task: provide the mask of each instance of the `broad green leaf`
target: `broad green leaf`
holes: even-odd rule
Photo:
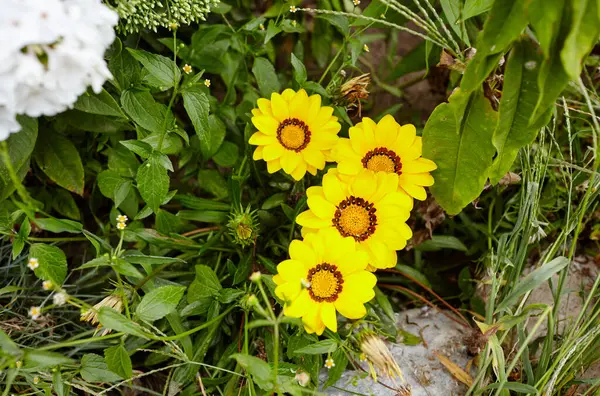
[[[375,297],[378,305],[389,318],[390,320],[395,321],[394,311],[390,302],[386,294],[381,291],[378,287],[374,288],[375,293]],[[337,366],[337,360],[336,363]]]
[[[81,376],[85,381],[92,382],[115,382],[122,379],[120,376],[109,370],[107,364],[102,356],[95,354],[85,354],[81,359],[81,367],[80,372]]]
[[[239,155],[239,150],[237,145],[231,142],[224,141],[220,148],[213,157],[214,162],[218,165],[224,167],[233,167],[236,163],[238,159]]]
[[[141,50],[136,50],[129,48],[126,49],[133,55],[133,57],[143,64],[145,68],[153,78],[150,82],[154,82],[151,85],[165,89],[173,86],[178,83],[181,77],[181,73],[176,63],[172,59],[156,54],[151,53]]]
[[[5,332],[0,329],[0,347],[3,352],[12,356],[17,357],[22,353],[18,346],[12,340]]]
[[[214,195],[215,197],[220,198],[226,197],[228,194],[228,186],[226,181],[216,169],[203,169],[198,172],[198,178],[199,186],[204,190]]]
[[[68,110],[56,116],[56,119],[67,124],[76,129],[86,132],[94,132],[112,134],[122,130],[129,129],[130,125],[126,120],[126,115],[121,118],[116,118],[112,116],[108,116],[89,113],[73,109],[74,110]]]
[[[149,144],[143,141],[133,139],[131,140],[123,140],[118,142],[139,156],[144,159],[148,158],[152,153],[152,146]]]
[[[187,295],[188,303],[192,304],[197,301],[200,301],[206,304],[218,296],[219,292],[222,288],[218,278],[211,267],[203,265],[196,265],[196,279],[190,284]]]
[[[277,26],[276,21],[272,19],[273,20],[270,20],[268,24],[263,44],[266,44],[274,37],[282,31],[282,29],[281,28]]]
[[[464,22],[461,18],[461,14],[463,6],[463,0],[439,0],[445,17],[448,22],[448,24],[458,37],[462,40],[469,46],[471,46],[465,27]]]
[[[397,270],[401,273],[411,277],[415,279],[424,285],[428,287],[432,287],[429,281],[425,275],[421,272],[413,267],[406,265],[401,264],[397,264],[395,268]]]
[[[148,338],[148,334],[142,329],[140,325],[134,322],[110,307],[101,307],[98,311],[98,319],[100,323],[104,328],[126,333],[129,334],[146,339]]]
[[[112,116],[123,118],[127,118],[114,98],[106,90],[102,89],[100,93],[95,93],[90,89],[80,96],[74,106],[75,109],[88,113],[101,115]]]
[[[34,221],[37,226],[44,230],[55,233],[67,232],[72,233],[82,233],[83,227],[81,223],[70,220],[65,219],[47,218],[35,218]]]
[[[124,346],[120,344],[108,348],[104,350],[105,361],[108,369],[117,374],[121,377],[125,379],[131,378],[132,374],[132,365],[130,357]]]
[[[279,92],[281,88],[279,81],[274,68],[270,61],[265,58],[256,57],[252,68],[252,72],[256,78],[261,95],[266,98],[270,98],[273,92]]]
[[[128,192],[127,186],[131,186],[131,181],[120,176],[119,173],[113,170],[108,169],[99,173],[97,179],[100,192],[106,197],[115,201],[115,205],[117,208],[124,199],[123,194],[124,190]]]
[[[565,257],[560,256],[554,259],[531,272],[519,281],[512,290],[500,303],[494,312],[501,312],[510,306],[521,296],[537,287],[542,283],[569,265],[569,260]]]
[[[200,87],[195,86],[185,89],[182,94],[184,102],[185,109],[192,123],[201,143],[201,150],[207,150],[210,145],[211,140],[210,136],[209,117],[209,112],[210,108],[209,101],[207,96]]]
[[[133,178],[137,175],[137,170],[140,164],[135,155],[135,154],[122,145],[117,145],[109,149],[108,150],[108,168],[115,171],[120,175],[129,178]]]
[[[113,76],[113,84],[121,91],[131,88],[140,82],[140,69],[139,64],[125,48],[119,38],[116,39],[107,55],[108,59],[108,67]]]
[[[578,79],[581,73],[584,59],[597,42],[600,31],[600,20],[598,16],[600,9],[600,5],[597,0],[574,0],[571,2],[572,8],[572,18],[571,29],[565,41],[561,54],[562,63],[567,73],[572,80]]]
[[[140,279],[145,277],[136,267],[122,258],[115,258],[113,264],[114,268],[119,274],[136,278]]]
[[[349,27],[348,18],[344,16],[340,15],[328,14],[317,14],[318,17],[327,20],[331,25],[335,26],[338,30],[343,36],[347,36],[349,32]]]
[[[37,277],[43,280],[50,280],[56,285],[61,285],[65,279],[67,274],[67,261],[64,252],[58,247],[40,243],[36,243],[31,246],[29,252],[29,259],[34,258],[38,260],[39,265],[35,272]]]
[[[140,166],[136,179],[138,189],[143,199],[154,212],[157,212],[159,207],[167,196],[169,189],[169,184],[170,180],[166,169],[161,165],[157,156],[153,155],[145,163]]]
[[[200,150],[204,159],[207,160],[214,156],[218,151],[222,144],[225,137],[226,129],[224,123],[219,118],[214,115],[210,115],[208,118],[208,129],[203,133],[198,135],[200,143]]]
[[[324,385],[323,384],[323,389],[335,384],[341,377],[345,370],[348,363],[348,359],[343,349],[340,348],[333,352],[332,357],[336,365],[327,371],[328,376],[326,381]]]
[[[481,14],[486,12],[490,10],[495,0],[465,0],[462,12],[462,19],[466,20],[470,18]]]
[[[155,133],[163,133],[165,129],[165,125],[168,127],[172,122],[172,114],[167,112],[165,106],[156,102],[152,95],[148,91],[126,90],[121,94],[121,104],[126,113],[139,125],[143,128]],[[165,123],[165,117],[169,116],[169,120]]]
[[[69,191],[60,188],[52,191],[53,200],[52,201],[52,206],[56,211],[62,215],[74,220],[80,220],[80,214],[79,209],[72,195]]]
[[[39,350],[33,349],[29,349],[24,352],[24,357],[25,367],[30,368],[34,367],[38,369],[52,367],[64,364],[73,364],[74,360],[59,353]]]
[[[84,181],[84,168],[79,153],[74,145],[68,138],[49,130],[44,133],[39,135],[34,153],[34,157],[38,165],[49,178],[60,186],[79,195],[83,195]]]
[[[529,126],[529,119],[535,108],[539,95],[537,79],[542,60],[530,40],[516,42],[507,61],[502,96],[499,107],[499,120],[493,136],[493,143],[497,151],[497,155],[494,160],[489,172],[489,179],[492,184],[496,184],[510,169],[520,149],[533,142],[540,128]]]
[[[518,37],[528,24],[528,13],[527,11],[529,0],[503,0],[501,1],[495,1],[489,13],[483,29],[477,41],[477,52],[474,58],[470,61],[461,83],[461,90],[470,92],[478,88],[489,73],[496,65],[502,54],[513,41]]]
[[[186,287],[169,285],[154,289],[144,296],[137,308],[136,313],[142,320],[149,321],[157,320],[174,311],[182,297]]]
[[[540,33],[540,42],[545,56],[538,75],[538,86],[540,94],[534,111],[529,120],[531,126],[541,127],[543,123],[543,118],[546,113],[554,104],[557,98],[567,85],[569,81],[569,77],[559,56],[571,28],[570,7],[570,3],[563,0],[558,0],[551,2],[544,2],[541,9],[536,8],[543,4],[539,1],[535,0],[530,8],[532,24],[536,32]]]
[[[21,125],[22,129],[17,133],[11,134],[6,141],[10,159],[14,169],[21,180],[24,178],[29,168],[29,160],[35,146],[38,135],[38,120],[23,116],[17,116],[17,119]],[[9,196],[15,189],[4,161],[0,161],[0,201]]]
[[[337,342],[331,339],[326,339],[306,346],[295,350],[292,352],[296,355],[300,355],[305,354],[309,355],[330,353],[335,351],[338,347]]]
[[[250,374],[255,383],[263,390],[268,391],[272,389],[273,385],[271,381],[273,375],[270,365],[265,361],[253,356],[239,353],[233,354],[230,358],[234,359],[246,370],[249,375]]]
[[[307,72],[305,67],[302,61],[300,60],[292,53],[291,56],[291,63],[293,68],[293,72],[294,80],[301,86],[306,82],[307,78]]]
[[[449,103],[440,104],[432,114],[426,124],[423,133],[423,156],[432,160],[438,165],[438,169],[433,172],[435,183],[431,190],[437,201],[450,215],[457,214],[467,205],[479,196],[484,187],[487,177],[487,171],[491,164],[495,149],[492,143],[492,136],[497,120],[497,115],[481,91],[475,92],[470,95],[458,90],[449,99]],[[457,121],[457,113],[462,122]],[[464,107],[464,112],[460,112]]]
[[[459,239],[451,235],[433,235],[431,239],[425,241],[416,246],[415,245],[415,250],[422,251],[438,251],[444,249],[451,249],[466,252],[467,248]]]

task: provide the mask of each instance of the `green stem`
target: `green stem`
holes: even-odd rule
[[[10,177],[19,195],[23,201],[29,208],[33,208],[30,197],[18,176],[17,175],[12,163],[8,150],[7,142],[3,140],[0,144],[0,153],[2,156],[2,158]]]
[[[126,333],[120,332],[116,333],[110,334],[107,335],[89,338],[74,340],[41,347],[37,348],[37,350],[42,350],[42,351],[58,349],[66,347],[74,346],[82,344],[86,344],[91,342],[100,341],[116,338],[123,336]]]
[[[172,336],[163,337],[151,336],[152,339],[159,341],[171,341],[179,339],[194,333],[210,326],[216,322],[219,321],[233,310],[236,306],[232,305],[226,311],[207,322],[201,325],[182,333]]]
[[[328,73],[333,65],[336,61],[344,49],[346,44],[345,38],[340,48],[326,69],[323,73],[318,82],[319,86],[321,84],[325,77]]]

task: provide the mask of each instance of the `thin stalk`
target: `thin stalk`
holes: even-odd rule
[[[6,141],[2,141],[0,144],[0,153],[7,170],[10,178],[14,185],[19,195],[23,201],[28,207],[33,209],[32,203],[28,193],[17,175],[12,163],[10,156],[8,152],[8,146]]]
[[[452,34],[446,26],[446,25],[435,9],[428,0],[424,0],[428,7],[434,15],[438,22],[441,26],[447,36],[448,37],[455,48],[455,50],[460,57],[461,60],[465,60],[463,59],[459,44],[457,43]],[[418,0],[414,0],[414,1],[418,3]]]

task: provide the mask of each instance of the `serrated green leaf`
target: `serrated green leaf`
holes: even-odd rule
[[[138,62],[133,57],[124,47],[119,38],[116,39],[108,55],[109,59],[108,63],[108,67],[112,74],[114,81],[113,81],[119,90],[123,91],[139,83],[140,79],[140,73],[141,69]]]
[[[224,167],[233,167],[236,163],[239,157],[239,150],[237,145],[231,142],[224,141],[219,149],[213,157],[214,162],[218,165]]]
[[[106,90],[102,89],[99,93],[95,93],[90,89],[83,94],[82,94],[74,104],[74,108],[80,111],[93,114],[110,116],[114,116],[126,119],[127,118],[116,101]]]
[[[137,175],[137,170],[140,164],[135,155],[135,154],[122,145],[116,145],[115,147],[108,149],[108,169],[115,171],[121,176],[129,178],[133,178]]]
[[[80,372],[81,376],[85,381],[92,382],[115,382],[122,379],[120,376],[109,370],[107,364],[102,356],[95,354],[85,354],[81,359],[81,367]]]
[[[186,287],[180,286],[174,286],[170,285],[157,288],[145,295],[136,310],[136,313],[142,320],[151,321],[157,320],[174,311],[182,297]]]
[[[79,195],[83,195],[84,181],[84,168],[78,151],[71,141],[67,138],[59,134],[48,132],[38,136],[34,156],[38,165],[49,178],[60,186]]]
[[[265,58],[256,57],[252,68],[252,72],[256,79],[261,95],[266,98],[270,98],[273,92],[279,92],[281,88],[279,81],[274,68],[270,61]]]
[[[121,104],[126,113],[139,125],[143,128],[149,131],[160,134],[164,132],[166,126],[171,125],[173,116],[170,112],[168,114],[165,106],[158,103],[148,91],[126,90],[121,95]],[[170,118],[165,122],[167,116]]]
[[[181,73],[175,62],[171,59],[160,55],[147,52],[142,50],[138,50],[127,48],[134,58],[143,64],[144,68],[149,72],[153,79],[145,81],[151,81],[155,87],[161,87],[163,90],[171,87],[178,83],[181,77]]]
[[[192,87],[185,89],[182,94],[184,102],[184,107],[193,125],[197,135],[201,143],[201,151],[203,146],[205,151],[211,145],[209,119],[210,104],[207,96],[200,87],[192,86]]]
[[[169,191],[169,187],[170,179],[165,168],[161,165],[157,156],[153,155],[144,163],[139,167],[136,179],[138,189],[145,202],[156,212],[166,197]]]
[[[343,349],[339,347],[332,355],[335,364],[332,368],[328,370],[328,376],[326,381],[324,385],[323,384],[323,389],[335,384],[341,377],[345,370],[348,363],[348,359]]]
[[[435,183],[431,190],[437,201],[450,215],[458,214],[464,207],[477,198],[483,189],[487,178],[487,171],[491,164],[495,149],[492,143],[492,136],[497,120],[497,114],[481,92],[475,92],[470,95],[457,90],[450,98],[448,103],[441,104],[433,112],[426,124],[423,133],[423,156],[434,161],[439,168],[431,174],[435,179]],[[457,115],[462,121],[457,121]]]
[[[148,158],[152,153],[153,149],[151,145],[143,141],[135,140],[123,140],[119,142],[119,143],[128,148],[128,149],[144,159]]]
[[[124,379],[129,379],[132,375],[132,365],[130,357],[124,346],[119,344],[108,348],[104,350],[105,361],[108,369],[115,373]]]
[[[211,267],[203,265],[196,265],[196,276],[194,281],[190,284],[187,295],[188,303],[193,303],[197,301],[203,301],[205,304],[212,300],[218,296],[219,292],[222,288],[218,278]]]
[[[36,243],[31,246],[29,252],[29,258],[37,258],[39,265],[35,272],[37,277],[43,280],[50,280],[56,285],[61,285],[66,277],[67,271],[67,261],[64,252],[58,247],[40,243]]]
[[[529,119],[535,108],[539,95],[537,80],[542,61],[531,41],[520,41],[515,44],[507,61],[502,96],[499,107],[499,120],[492,139],[497,153],[489,172],[489,179],[492,184],[496,184],[510,169],[520,149],[533,141],[537,135],[539,128],[529,126]]]

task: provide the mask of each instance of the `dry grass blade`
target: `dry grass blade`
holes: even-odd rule
[[[434,354],[444,366],[452,375],[454,377],[462,383],[469,387],[471,387],[473,383],[473,378],[464,370],[459,366],[444,356],[436,352],[433,352]]]

